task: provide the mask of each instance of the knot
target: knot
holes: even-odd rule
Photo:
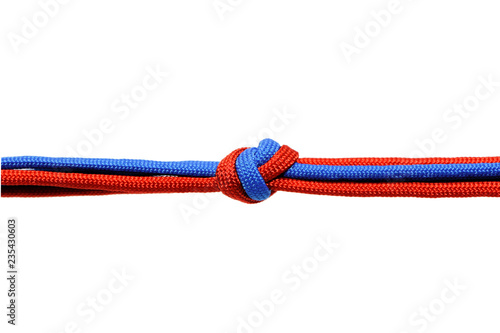
[[[298,152],[285,145],[281,146],[273,140],[269,139],[263,139],[256,148],[240,148],[233,151],[220,162],[216,171],[216,178],[217,184],[222,193],[231,198],[247,203],[257,203],[266,199],[272,195],[275,191],[270,190],[267,183],[285,173],[298,159]]]

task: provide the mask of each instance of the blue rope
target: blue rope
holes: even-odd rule
[[[327,182],[424,182],[429,184],[435,182],[459,182],[500,181],[500,162],[496,159],[474,159],[476,163],[422,164],[395,165],[390,163],[381,163],[382,165],[320,165],[300,163],[297,152],[288,147],[282,147],[276,142],[270,139],[263,139],[257,147],[234,151],[219,167],[219,162],[187,161],[169,162],[128,159],[66,158],[55,158],[31,156],[11,157],[1,158],[1,169],[22,169],[68,173],[115,174],[137,176],[210,177],[218,177],[213,182],[224,194],[244,202],[257,202],[265,200],[272,194],[258,168],[266,163],[265,176],[268,182],[278,177],[289,178],[285,183],[293,182],[296,189],[303,185],[294,180],[315,181],[308,184],[309,188],[319,189],[324,192],[328,190]],[[322,161],[322,159],[312,159],[310,163]],[[197,180],[192,180],[193,187],[197,186]],[[173,179],[182,183],[185,179]],[[453,161],[468,161],[459,158]],[[441,161],[433,158],[432,162]],[[57,177],[64,178],[60,173]],[[143,179],[134,179],[135,182]]]
[[[288,178],[321,181],[387,181],[400,179],[407,181],[437,181],[500,180],[500,163],[454,164],[404,165],[388,165],[376,166],[372,165],[350,166],[315,165],[296,163],[283,175]],[[219,162],[188,161],[168,162],[127,159],[68,158],[57,158],[30,156],[22,156],[20,157],[6,157],[1,160],[1,169],[26,169],[63,172],[81,172],[90,173],[109,172],[142,175],[160,175],[202,177],[214,177]],[[269,193],[264,188],[265,183],[256,169],[271,158],[280,146],[263,142],[262,147],[246,149],[237,159],[236,166],[240,177],[251,181],[241,181],[249,187],[244,189],[253,193],[257,197],[264,197]]]
[[[350,166],[314,165],[295,163],[284,175],[284,177],[296,179],[323,181],[395,181],[399,180],[412,181],[446,181],[459,180],[463,181],[474,180],[500,180],[500,163],[457,164],[439,164],[417,165],[384,165],[380,166],[374,165]]]
[[[21,156],[19,157],[6,157],[2,158],[1,163],[2,169],[29,169],[45,171],[64,172],[83,172],[94,173],[97,171],[104,172],[127,173],[133,173],[155,175],[170,175],[181,176],[204,177],[213,177],[219,162],[188,161],[174,162],[151,161],[149,160],[127,159],[109,159],[87,158],[58,158],[31,156]]]

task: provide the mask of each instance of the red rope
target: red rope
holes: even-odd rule
[[[299,163],[318,165],[341,165],[345,166],[354,165],[419,165],[442,164],[463,164],[486,163],[500,163],[500,156],[498,157],[458,157],[418,158],[300,158],[296,161]]]
[[[176,177],[126,176],[93,174],[65,173],[25,170],[2,170],[2,197],[33,197],[56,196],[119,194],[130,193],[172,193],[195,192],[216,192],[220,190],[216,177],[203,178],[187,177]],[[375,196],[386,197],[405,196],[434,198],[439,197],[500,197],[500,182],[493,181],[434,183],[404,182],[380,183],[332,182],[308,181],[284,178],[277,178],[269,181],[268,186],[273,192],[280,191],[327,195],[354,196]],[[263,165],[260,170],[265,175],[276,173],[276,170],[266,170]],[[236,184],[235,175],[230,175],[228,179]]]

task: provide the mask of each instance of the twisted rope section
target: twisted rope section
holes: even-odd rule
[[[237,149],[232,152],[220,162],[216,172],[217,185],[222,193],[231,198],[247,203],[256,203],[266,199],[276,192],[269,189],[267,183],[285,173],[298,159],[298,153],[286,145],[280,147],[277,143],[270,139],[266,139],[261,142],[257,148],[241,148]]]

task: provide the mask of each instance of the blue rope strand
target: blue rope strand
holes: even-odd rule
[[[387,165],[379,166],[375,165],[349,166],[315,165],[296,163],[284,174],[284,177],[296,179],[323,181],[395,181],[399,180],[412,181],[445,181],[460,180],[464,181],[473,180],[500,180],[500,163],[457,164],[439,164],[417,165]]]
[[[398,180],[413,181],[500,180],[500,163],[452,164],[411,165],[353,166],[312,165],[296,163],[284,174],[284,177],[298,179],[324,181],[379,181]],[[22,156],[20,157],[4,157],[1,161],[1,169],[26,169],[65,172],[83,172],[87,173],[110,172],[117,172],[137,174],[183,176],[198,177],[214,177],[219,162],[190,161],[168,162],[127,159],[68,158],[57,158],[30,156]],[[264,160],[270,155],[265,152],[260,154],[267,154]]]
[[[188,161],[168,162],[132,159],[110,159],[88,158],[58,158],[31,156],[21,156],[19,157],[6,157],[2,158],[1,163],[2,169],[29,169],[46,171],[65,172],[83,172],[94,173],[95,171],[106,172],[138,173],[142,174],[159,175],[191,176],[194,177],[214,177],[218,162]]]

